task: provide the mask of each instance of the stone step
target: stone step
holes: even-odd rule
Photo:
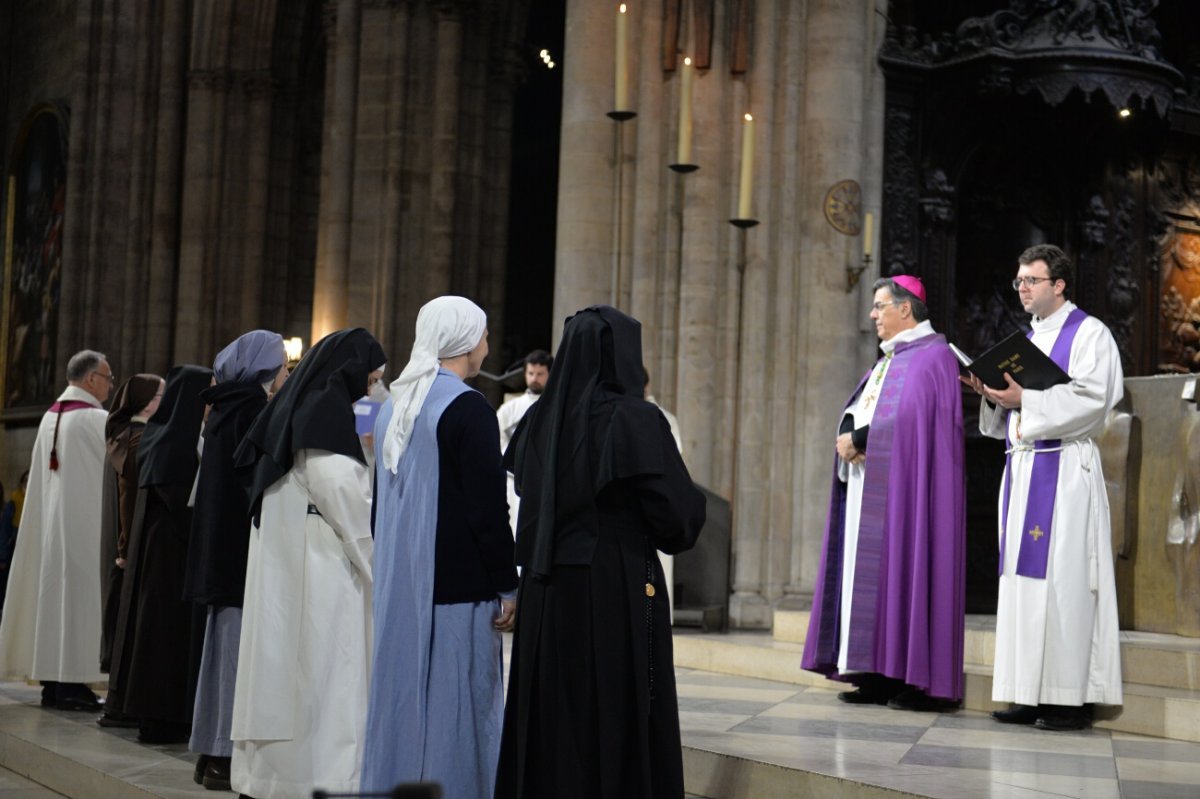
[[[1200,692],[1200,639],[1165,634],[1122,631],[1121,646],[1123,678],[1125,683]],[[995,639],[995,617],[990,615],[967,615],[964,644],[964,662],[990,668],[994,663]],[[773,640],[803,646],[810,617],[810,611],[775,610],[774,616]]]
[[[675,666],[809,686],[837,687],[841,684],[800,668],[803,644],[778,640],[766,632],[737,632],[723,635],[677,632],[674,637]],[[1124,706],[1118,709],[1098,708],[1096,727],[1191,742],[1200,742],[1200,690],[1128,682],[1124,684]],[[988,711],[1004,706],[991,701],[991,665],[968,662],[965,667],[964,707],[971,710]],[[1136,656],[1152,659],[1154,650],[1139,651]]]

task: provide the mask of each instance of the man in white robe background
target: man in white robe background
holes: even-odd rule
[[[1123,373],[1118,349],[1109,329],[1098,318],[1087,316],[1068,300],[1072,265],[1063,251],[1054,245],[1037,245],[1021,253],[1015,286],[1025,310],[1032,315],[1032,343],[1052,357],[1060,336],[1067,336],[1059,346],[1071,382],[1040,391],[1024,390],[1007,375],[1008,388],[998,391],[983,386],[977,378],[965,379],[983,398],[979,423],[983,434],[1007,440],[1011,458],[1000,494],[1001,554],[992,700],[1015,703],[1009,710],[993,712],[995,720],[1053,730],[1078,730],[1091,724],[1091,703],[1121,705],[1122,690],[1116,593],[1110,541],[1111,524],[1097,438],[1102,432],[1107,414],[1123,397]],[[1036,567],[1028,567],[1021,548],[1043,552]],[[1058,472],[1034,465],[1058,452]],[[1035,523],[1041,504],[1052,517],[1051,525]],[[1050,495],[1038,500],[1043,485]]]
[[[506,451],[518,424],[532,405],[538,400],[545,388],[553,362],[553,356],[545,350],[533,350],[524,359],[524,375],[526,386],[525,392],[503,403],[497,411],[497,419],[500,431],[500,450],[502,454]],[[515,534],[519,507],[519,499],[515,491],[513,476],[510,472],[507,476],[507,497],[510,521],[510,528]]]
[[[103,408],[115,379],[104,354],[85,349],[70,358],[67,368],[68,386],[42,418],[33,449],[21,528],[13,558],[7,602],[0,627],[0,680],[42,680],[42,705],[67,710],[97,711],[101,704],[85,683],[105,681],[99,665],[101,630],[100,550],[102,490],[106,455],[105,426],[109,414]]]
[[[679,453],[683,456],[681,430],[676,416],[658,403],[651,391],[651,382],[648,370],[645,370],[644,396],[645,400],[658,407],[667,420],[673,440]],[[658,551],[658,557],[663,569],[668,596],[668,605],[670,609],[670,618],[673,624],[674,598],[673,563],[674,556]],[[515,514],[513,530],[515,531]]]

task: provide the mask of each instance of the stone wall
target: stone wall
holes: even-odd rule
[[[749,64],[744,76],[730,73],[734,2],[716,1],[711,69],[697,73],[694,82],[694,157],[700,171],[680,177],[666,168],[675,155],[679,78],[663,68],[662,6],[635,3],[630,27],[631,99],[637,118],[619,125],[604,116],[613,105],[614,9],[606,4],[569,0],[568,7],[554,319],[594,302],[614,302],[643,321],[645,357],[660,401],[679,415],[686,459],[696,479],[732,501],[734,518],[732,619],[742,627],[769,626],[772,606],[803,603],[811,593],[823,531],[835,427],[842,402],[874,355],[875,334],[866,331],[871,273],[851,292],[846,289],[846,266],[861,264],[861,240],[835,231],[821,213],[826,189],[842,179],[858,180],[864,187],[865,207],[878,218],[883,86],[874,58],[886,3],[831,0],[758,0],[749,23]],[[756,116],[753,214],[762,224],[743,233],[728,223],[735,210],[744,112]],[[708,4],[684,2],[680,47],[686,55],[695,44],[693,11]]]

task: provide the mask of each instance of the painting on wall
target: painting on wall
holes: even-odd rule
[[[1176,224],[1171,234],[1162,260],[1163,288],[1161,300],[1162,329],[1160,371],[1181,373],[1200,372],[1200,224]]]
[[[62,264],[63,227],[66,193],[66,168],[68,125],[64,108],[45,103],[34,108],[23,122],[7,166],[5,208],[5,236],[2,328],[4,336],[0,351],[0,406],[7,416],[22,410],[43,409],[55,399],[60,385],[59,365],[55,363]]]

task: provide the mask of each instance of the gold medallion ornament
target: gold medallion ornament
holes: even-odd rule
[[[645,583],[645,592],[647,597],[654,597],[656,592],[654,585],[651,583]]]
[[[862,223],[862,193],[859,184],[854,180],[847,179],[834,184],[826,193],[823,204],[824,213],[827,220],[834,229],[848,236],[859,235]]]

